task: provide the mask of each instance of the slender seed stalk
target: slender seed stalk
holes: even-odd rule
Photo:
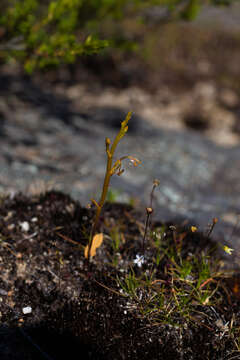
[[[147,217],[146,218],[145,227],[143,239],[142,244],[142,252],[144,255],[145,249],[146,237],[149,225],[150,216],[153,210],[152,208],[146,208]]]
[[[145,250],[145,246],[147,233],[149,225],[150,219],[150,217],[153,212],[153,203],[154,191],[157,186],[159,186],[159,182],[160,183],[158,179],[156,179],[153,181],[153,185],[152,190],[150,196],[150,205],[146,209],[147,218],[146,216],[145,228],[142,243],[142,251],[144,255]]]
[[[212,223],[207,234],[207,237],[210,237],[211,233],[212,233],[214,228],[218,221],[218,218],[213,218],[212,221]]]
[[[133,113],[129,111],[125,119],[121,124],[121,128],[115,138],[113,143],[110,148],[111,142],[112,141],[108,138],[105,139],[106,150],[107,158],[107,162],[105,176],[101,195],[100,199],[98,203],[93,199],[91,201],[96,207],[96,211],[90,235],[89,240],[87,255],[87,260],[89,261],[92,246],[93,242],[94,236],[96,232],[100,217],[101,211],[107,196],[111,176],[115,174],[119,175],[119,176],[123,173],[124,169],[122,169],[122,161],[128,158],[133,162],[134,166],[137,166],[140,162],[139,160],[131,156],[124,156],[117,160],[113,163],[113,157],[117,146],[122,137],[125,135],[128,129],[128,123]]]

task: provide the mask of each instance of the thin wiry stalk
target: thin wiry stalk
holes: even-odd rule
[[[152,192],[151,190],[150,199],[150,206],[146,208],[147,217],[146,218],[144,234],[142,244],[142,251],[144,254],[145,250],[145,246],[147,233],[149,225],[150,219],[150,217],[153,212],[153,202],[154,192],[155,188],[159,185],[159,180],[155,179],[153,183]]]

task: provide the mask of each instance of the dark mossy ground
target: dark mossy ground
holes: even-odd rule
[[[144,255],[145,261],[140,268],[134,261],[136,256],[142,254],[142,235],[144,231],[145,213],[139,213],[130,206],[118,204],[105,204],[100,223],[101,230],[105,235],[103,244],[97,251],[97,255],[88,264],[83,255],[83,248],[86,244],[91,225],[93,210],[84,208],[65,194],[52,191],[40,196],[28,198],[20,194],[2,199],[0,207],[0,356],[1,360],[76,359],[217,359],[236,359],[240,357],[239,346],[239,314],[238,283],[232,279],[226,279],[216,271],[206,275],[207,281],[202,278],[201,286],[196,291],[189,287],[188,283],[194,283],[194,272],[188,272],[188,276],[176,278],[181,264],[191,263],[194,258],[199,265],[203,250],[207,253],[214,244],[198,232],[191,232],[188,227],[154,224],[166,232],[160,250],[148,235]],[[212,266],[212,260],[208,257],[206,273]],[[202,294],[205,300],[197,300],[196,294]],[[26,307],[31,307],[31,313],[24,314]],[[217,253],[211,257],[216,260]]]

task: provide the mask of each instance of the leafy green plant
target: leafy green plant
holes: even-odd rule
[[[176,228],[167,230],[165,226],[154,229],[151,233],[152,242],[149,242],[150,246],[144,257],[144,261],[139,264],[136,262],[140,260],[139,254],[133,262],[138,267],[130,268],[130,272],[117,279],[118,286],[122,289],[121,293],[129,297],[132,301],[132,307],[137,308],[143,317],[148,317],[151,322],[172,324],[174,326],[180,327],[185,324],[192,323],[198,321],[199,311],[199,307],[203,306],[205,307],[214,306],[221,302],[222,293],[220,282],[221,274],[218,270],[218,264],[212,258],[204,253],[194,254],[183,254],[184,241],[188,242],[188,235],[195,231],[196,227],[191,227],[189,232],[185,231],[178,233]],[[139,270],[144,265],[144,272]]]
[[[132,115],[129,111],[125,119],[121,124],[121,127],[112,144],[110,139],[108,138],[105,139],[106,150],[107,160],[105,175],[101,196],[99,202],[91,198],[92,203],[96,206],[96,211],[90,236],[88,244],[85,249],[85,256],[89,260],[90,255],[94,240],[102,208],[106,199],[110,182],[111,177],[116,173],[119,177],[124,171],[122,164],[123,160],[129,159],[134,166],[137,166],[141,163],[138,159],[128,155],[124,156],[117,160],[113,164],[113,157],[116,149],[119,142],[125,135],[128,130],[128,123]]]
[[[128,46],[132,42],[131,37],[119,24],[122,18],[130,18],[135,21],[144,20],[143,14],[146,9],[155,6],[164,6],[167,10],[163,22],[180,19],[191,20],[195,18],[204,4],[225,5],[232,3],[236,0],[148,0],[144,1],[138,0],[100,0],[96,1],[82,0],[54,0],[41,2],[37,0],[1,0],[0,28],[0,58],[7,60],[14,59],[24,64],[25,70],[30,73],[39,68],[45,68],[51,66],[57,66],[64,63],[74,63],[79,56],[95,54],[109,47],[131,49],[135,46]],[[109,35],[105,34],[102,28],[110,21],[114,28]]]
[[[138,300],[138,296],[137,291],[141,286],[141,280],[137,278],[133,270],[130,270],[132,271],[128,274],[126,276],[123,281],[118,277],[117,276],[117,281],[122,290],[124,295],[129,296],[134,299],[137,300]]]

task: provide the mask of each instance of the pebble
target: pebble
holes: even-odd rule
[[[27,221],[23,221],[25,222],[19,223],[19,224],[22,230],[22,231],[27,232],[29,231],[30,227],[29,223]]]
[[[29,314],[33,311],[32,310],[31,306],[27,306],[23,308],[22,309],[23,314],[26,314],[24,315]]]
[[[9,295],[8,294],[8,292],[3,289],[0,289],[0,295],[5,296]]]

